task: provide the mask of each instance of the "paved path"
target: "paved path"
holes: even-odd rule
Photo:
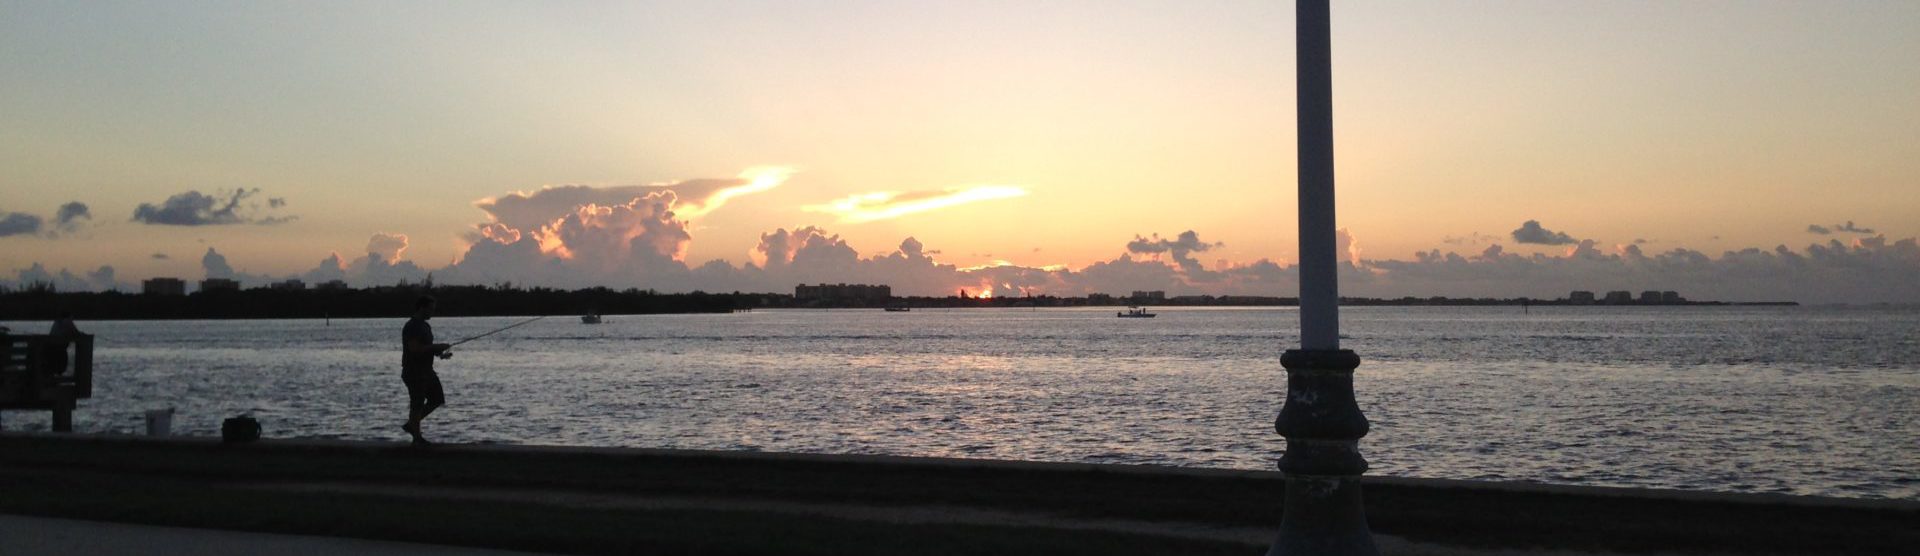
[[[269,554],[279,556],[335,555],[382,556],[534,556],[530,553],[316,536],[272,534],[155,526],[45,518],[0,514],[0,538],[5,540],[0,553],[9,556],[109,556],[132,555],[165,556],[252,556]]]

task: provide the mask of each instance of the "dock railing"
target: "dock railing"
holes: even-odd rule
[[[53,411],[52,431],[59,432],[72,432],[72,413],[78,399],[90,398],[92,393],[92,352],[94,336],[87,334],[69,336],[0,334],[0,409],[41,409]]]

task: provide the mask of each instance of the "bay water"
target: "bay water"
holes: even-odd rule
[[[732,314],[609,316],[597,326],[559,315],[462,346],[438,367],[451,403],[426,422],[428,435],[438,441],[896,455],[1271,469],[1286,445],[1271,427],[1286,390],[1278,355],[1297,340],[1297,314],[1293,308],[1156,308],[1154,319],[1117,319],[1113,308],[1068,309],[765,310]],[[1355,379],[1359,402],[1374,427],[1361,446],[1376,475],[1920,500],[1920,309],[1889,307],[1414,307],[1343,308],[1343,345],[1363,358]],[[81,432],[140,433],[145,410],[175,407],[174,433],[217,436],[221,418],[244,414],[260,419],[267,436],[404,441],[405,395],[399,376],[401,318],[348,320],[81,321],[96,336],[95,393],[74,416]],[[441,342],[481,333],[521,319],[441,317],[431,321]],[[7,411],[2,422],[8,430],[45,430],[46,412]],[[4,322],[17,333],[41,333],[45,322]]]

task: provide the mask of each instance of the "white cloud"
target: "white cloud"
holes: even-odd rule
[[[802,210],[835,215],[840,223],[861,223],[889,219],[983,201],[1025,196],[1029,193],[1021,187],[1002,185],[980,185],[970,187],[931,191],[899,192],[887,191],[858,194],[821,204],[805,206]]]

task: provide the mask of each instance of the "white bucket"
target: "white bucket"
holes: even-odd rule
[[[165,409],[151,410],[145,411],[145,422],[148,436],[170,436],[171,421],[175,411],[174,407]]]

